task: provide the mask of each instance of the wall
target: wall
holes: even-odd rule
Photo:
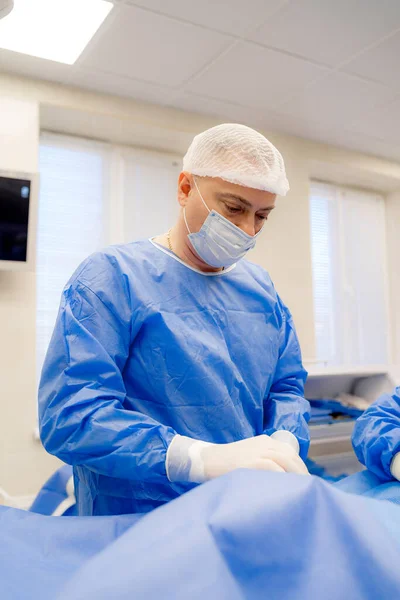
[[[278,207],[252,255],[252,259],[266,267],[270,271],[279,292],[293,312],[305,360],[312,360],[315,355],[313,319],[312,282],[309,221],[309,179],[315,177],[391,192],[388,223],[392,228],[387,238],[391,263],[392,317],[397,322],[397,359],[400,365],[400,319],[395,299],[400,297],[396,259],[399,255],[399,242],[394,233],[395,217],[399,224],[400,198],[393,193],[400,189],[400,165],[389,161],[284,135],[264,132],[278,146],[285,158],[291,190],[287,197],[279,200]],[[37,162],[39,123],[41,128],[123,144],[172,152],[182,155],[196,133],[221,121],[172,109],[163,108],[114,97],[73,89],[60,85],[0,74],[0,100],[4,95],[13,98],[12,117],[0,110],[0,168],[9,167],[23,169],[36,168]],[[0,485],[15,493],[34,493],[56,464],[31,437],[35,424],[35,287],[34,274],[0,274],[0,348],[2,387],[0,409]]]
[[[55,460],[45,454],[33,437],[36,420],[35,388],[36,384],[35,353],[35,272],[14,272],[0,271],[0,378],[1,382],[0,405],[0,484],[9,494],[28,494],[35,491],[39,481],[43,481],[54,469]],[[37,102],[7,98],[2,95],[0,99],[0,168],[28,172],[37,172],[39,128],[39,107]]]

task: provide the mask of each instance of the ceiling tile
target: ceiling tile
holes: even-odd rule
[[[364,153],[372,156],[384,158],[392,160],[400,161],[400,149],[398,143],[392,142],[386,140],[378,139],[373,136],[361,132],[343,131],[336,131],[336,133],[331,133],[324,142],[325,143]]]
[[[362,118],[366,115],[376,106],[382,106],[390,102],[394,98],[394,93],[386,87],[342,73],[332,72],[323,79],[309,86],[304,91],[297,95],[281,106],[278,112],[302,119],[311,123],[322,122],[329,126],[348,128],[353,120]]]
[[[204,115],[218,117],[224,122],[238,122],[255,127],[259,126],[266,121],[266,115],[265,111],[258,111],[225,101],[216,100],[216,99],[186,92],[184,92],[173,99],[170,105],[176,108]]]
[[[123,7],[116,16],[112,26],[107,28],[87,50],[79,63],[83,67],[96,69],[172,87],[179,85],[202,68],[230,44],[231,38],[223,34],[210,31],[194,25],[179,22],[175,20],[133,7]]]
[[[266,46],[280,49],[331,66],[335,66],[389,33],[400,27],[400,0],[297,0],[290,3],[274,15],[250,38]]]
[[[396,98],[394,101],[384,107],[384,110],[380,109],[375,109],[363,118],[356,119],[351,125],[350,129],[356,132],[362,132],[390,143],[395,143],[400,148],[399,142],[400,138],[400,98]]]
[[[251,107],[266,109],[274,109],[280,105],[282,101],[314,79],[324,74],[326,70],[301,59],[296,58],[246,42],[241,42],[218,59],[201,75],[187,85],[189,91]]]
[[[280,115],[275,115],[269,119],[268,126],[270,130],[281,133],[285,133],[316,142],[344,148],[373,156],[377,156],[393,160],[400,160],[400,149],[398,144],[380,139],[362,132],[349,131],[344,128],[333,127],[323,123],[313,123],[296,118],[288,117]]]
[[[335,133],[336,129],[327,123],[313,123],[308,120],[304,120],[297,117],[293,117],[289,115],[284,115],[274,113],[270,115],[268,126],[272,131],[315,141],[323,142],[331,137]]]
[[[81,88],[133,99],[162,105],[166,105],[175,91],[168,88],[154,84],[91,69],[83,68],[75,70],[70,79],[70,84]]]
[[[133,0],[130,4],[138,5],[151,10],[220,31],[241,36],[246,34],[270,14],[274,12],[283,4],[283,0],[227,0],[223,1],[207,0]]]
[[[359,56],[344,67],[345,72],[353,73],[387,85],[400,92],[399,60],[400,54],[400,32],[399,32],[377,46]]]
[[[344,129],[338,131],[337,127],[330,126],[323,123],[312,123],[297,118],[266,111],[260,111],[246,108],[223,101],[219,101],[193,94],[185,93],[174,99],[171,105],[176,108],[201,114],[214,116],[220,118],[222,122],[240,122],[249,126],[257,128],[262,131],[270,131],[284,133],[317,141],[323,142],[328,139],[333,139],[335,144],[340,140],[340,136],[344,134]],[[362,140],[364,136],[353,133],[350,134],[354,138],[360,137]]]

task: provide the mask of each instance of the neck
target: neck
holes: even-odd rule
[[[195,252],[189,240],[186,226],[182,214],[175,225],[170,231],[170,239],[173,252],[183,261],[195,269],[205,272],[218,272],[224,270],[221,268],[212,267],[204,262]]]

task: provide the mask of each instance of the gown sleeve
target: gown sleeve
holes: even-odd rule
[[[55,327],[43,368],[39,391],[39,413],[41,438],[46,450],[68,464],[76,466],[83,465],[98,473],[117,478],[155,482],[167,481],[165,462],[167,449],[176,432],[172,429],[143,414],[124,408],[126,395],[123,374],[131,343],[132,325],[139,318],[132,307],[124,277],[110,260],[99,253],[65,288]],[[90,278],[83,276],[88,270],[96,273],[96,287],[90,285]]]

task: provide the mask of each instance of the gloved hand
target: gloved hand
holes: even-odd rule
[[[394,479],[400,481],[400,452],[399,452],[394,455],[394,456],[391,462],[390,469],[390,471]]]
[[[302,474],[308,474],[307,468],[294,449],[289,444],[264,435],[226,444],[212,444],[177,435],[173,439],[168,449],[166,463],[167,477],[172,482],[187,482],[202,483],[239,468],[244,468],[280,472],[288,472]]]

